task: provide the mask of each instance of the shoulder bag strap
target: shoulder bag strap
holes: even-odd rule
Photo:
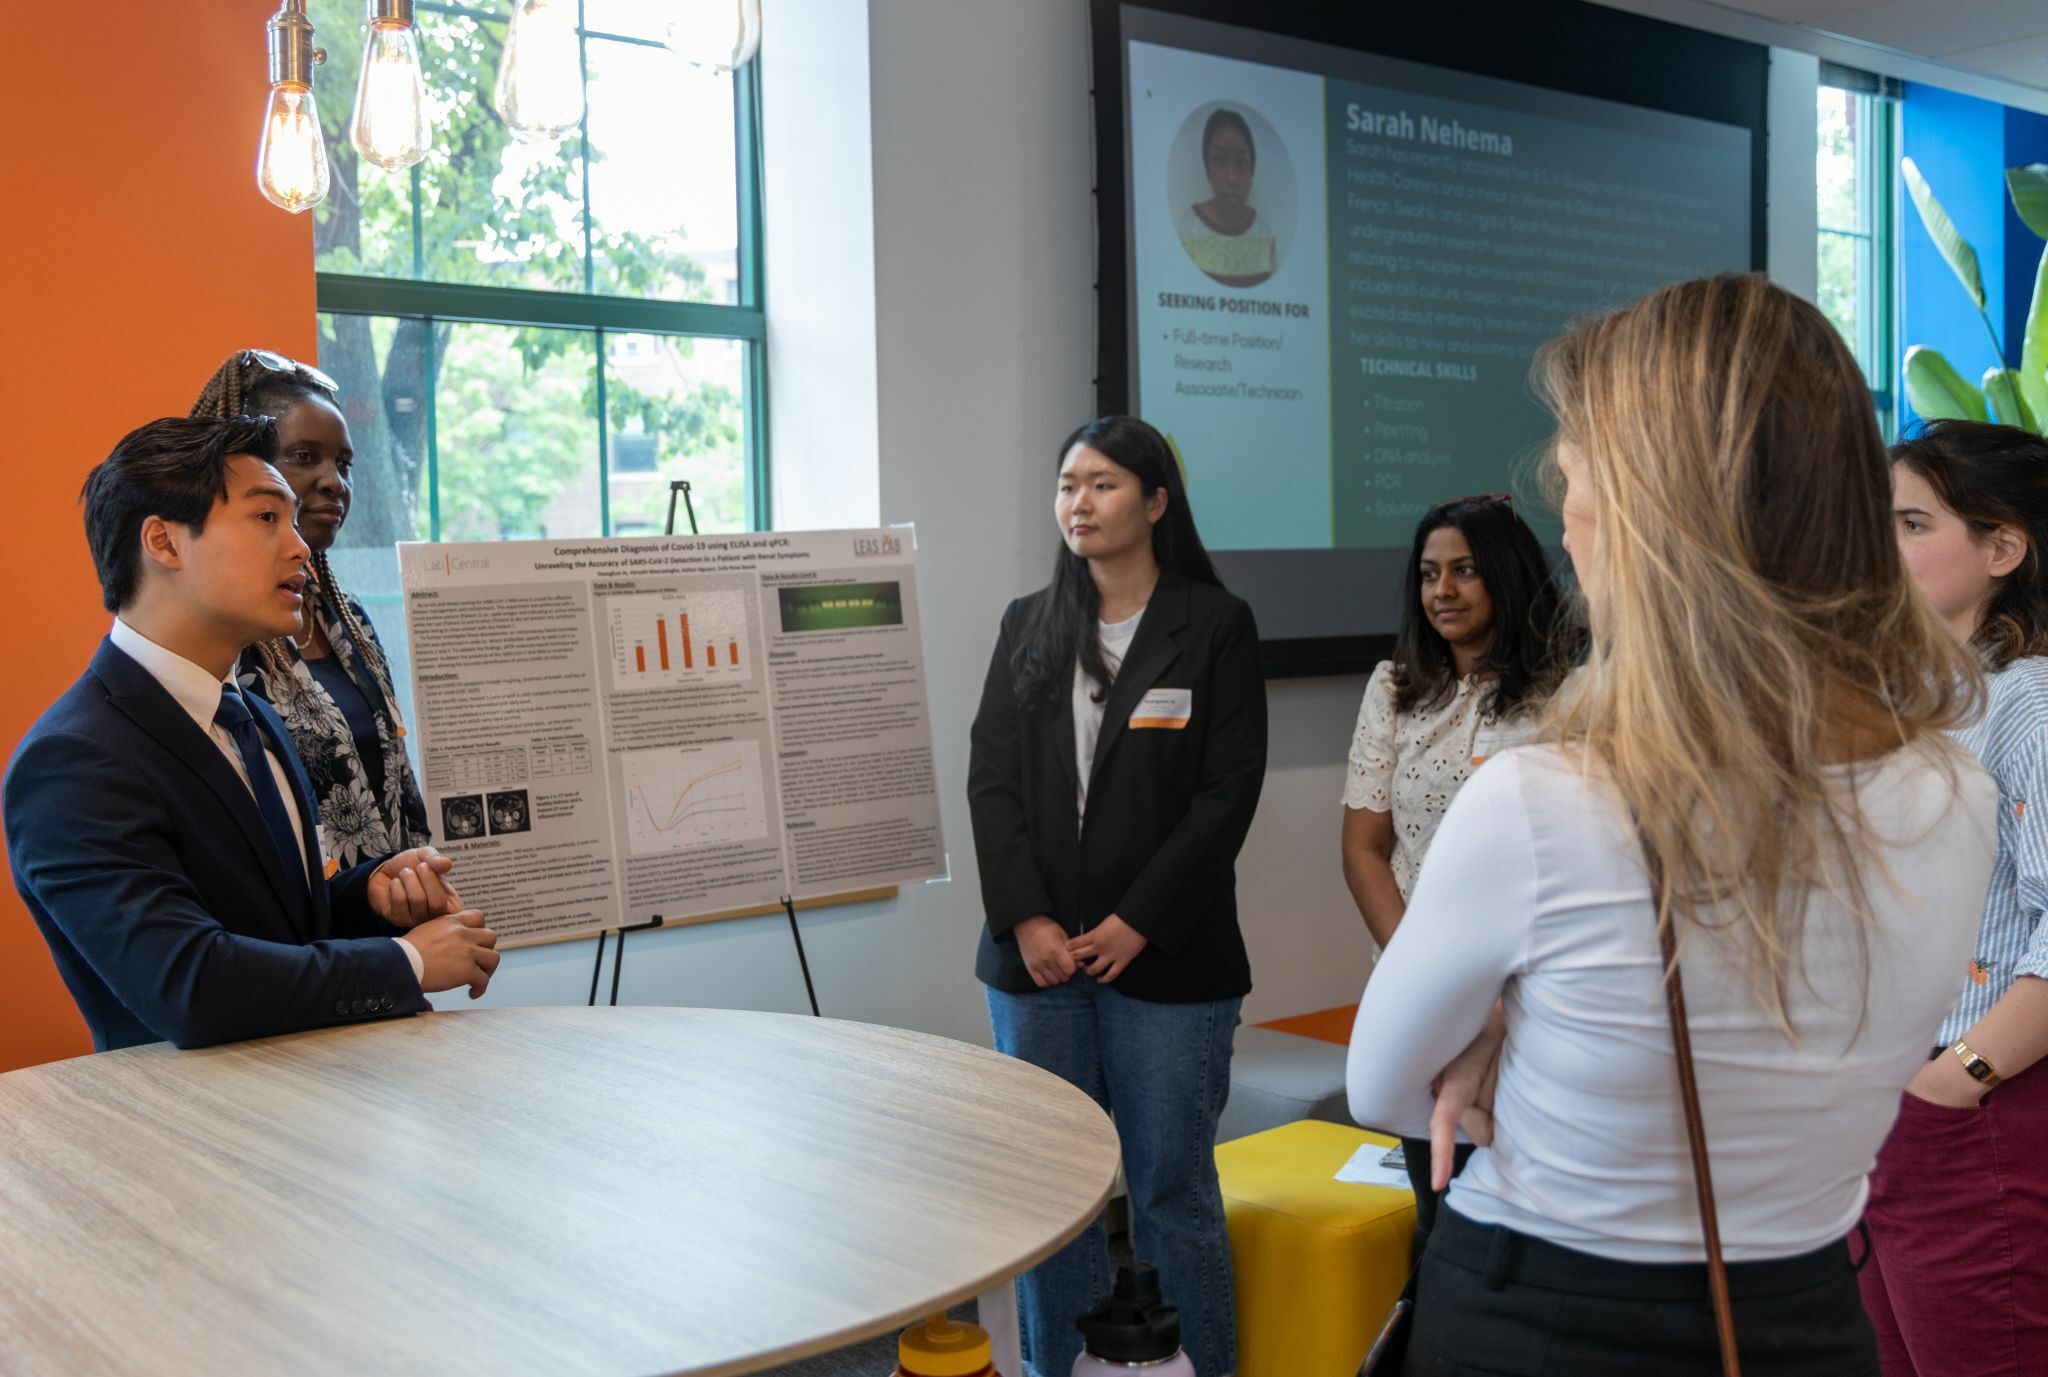
[[[1725,1264],[1723,1259],[1702,1114],[1672,924],[1666,908],[1660,871],[1652,860],[1650,866],[1653,906],[1658,924],[1660,945],[1666,973],[1665,988],[1700,1216],[1708,1258],[1709,1279],[1724,1377],[1740,1377],[1740,1363]]]

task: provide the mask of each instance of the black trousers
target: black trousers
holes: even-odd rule
[[[1429,1139],[1401,1138],[1405,1167],[1415,1197],[1416,1207],[1413,1260],[1418,1265],[1433,1227],[1441,1196],[1431,1189],[1431,1144]],[[1454,1147],[1453,1179],[1461,1172],[1475,1149],[1473,1144],[1459,1144]]]
[[[1705,1264],[1638,1264],[1595,1257],[1495,1226],[1477,1224],[1446,1205],[1439,1209],[1420,1272],[1418,1302],[1405,1373],[1413,1377],[1718,1377],[1721,1370]],[[1848,1246],[1843,1241],[1802,1256],[1727,1266],[1744,1377],[1879,1377],[1875,1334],[1863,1308]]]

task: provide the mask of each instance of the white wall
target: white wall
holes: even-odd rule
[[[1767,269],[1772,280],[1811,302],[1817,295],[1817,183],[1819,58],[1807,53],[1776,47],[1771,49],[1767,103],[1768,149],[1767,184]]]
[[[768,346],[770,473],[773,525],[786,530],[870,527],[878,520],[879,462],[875,378],[874,206],[869,111],[868,17],[866,4],[842,0],[776,0],[764,35],[763,82],[765,279],[772,326]]]
[[[1094,410],[1095,295],[1087,9],[1079,0],[873,0],[871,33],[883,519],[917,522],[933,719],[955,883],[905,893],[895,920],[919,946],[929,985],[895,1014],[921,1026],[955,1018],[956,986],[977,999],[970,970],[979,911],[964,794],[966,736],[1003,606],[1046,580],[1057,541],[1050,503],[1058,440]],[[1368,944],[1342,885],[1336,848],[1342,761],[1363,680],[1274,684],[1273,769],[1240,873],[1240,897],[1258,986],[1246,1010],[1255,1019],[1353,1001],[1369,967]]]
[[[953,880],[905,890],[897,899],[811,912],[802,921],[824,1012],[986,1042],[986,1011],[971,969],[981,914],[964,791],[967,733],[1002,607],[1046,579],[1056,539],[1049,502],[1057,439],[1092,413],[1095,333],[1092,156],[1087,7],[1079,0],[780,0],[771,16],[800,54],[766,79],[771,245],[769,292],[777,504],[788,526],[916,522],[932,717]],[[1240,902],[1256,979],[1248,1022],[1352,1001],[1370,969],[1370,945],[1341,880],[1337,844],[1345,751],[1364,680],[1357,677],[1271,683],[1271,768],[1256,824],[1239,866]],[[621,1001],[801,1010],[804,996],[784,921],[773,917],[632,937]],[[1773,191],[1773,266],[1797,289],[1812,291],[1812,68],[1795,59],[1775,65],[1774,100],[1807,143]],[[510,953],[489,1003],[581,1001],[589,991],[590,943]],[[847,131],[861,131],[870,151],[872,234],[844,223],[842,211],[862,198],[833,181],[861,161]],[[879,503],[863,507],[861,456],[871,428]],[[872,289],[840,281],[865,253],[872,256]],[[801,493],[845,492],[831,504],[798,506]],[[865,11],[865,43],[843,20]]]

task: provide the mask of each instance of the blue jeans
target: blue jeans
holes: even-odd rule
[[[1116,1120],[1130,1200],[1134,1251],[1157,1268],[1164,1298],[1179,1308],[1184,1348],[1200,1377],[1232,1377],[1236,1367],[1234,1299],[1230,1255],[1213,1152],[1217,1122],[1227,1098],[1233,1041],[1240,999],[1173,1005],[1132,999],[1082,974],[1064,984],[1023,995],[987,990],[996,1047],[1002,1052],[1053,1072],[1094,1097]],[[1110,1290],[1111,1275],[1105,1229],[1100,1221],[1019,1280],[1022,1355],[1029,1377],[1067,1377],[1082,1345],[1073,1321]]]

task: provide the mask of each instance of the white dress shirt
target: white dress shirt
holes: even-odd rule
[[[246,787],[250,785],[247,769],[232,734],[215,722],[223,690],[235,687],[231,678],[217,678],[201,666],[153,642],[117,617],[110,633],[110,642],[151,675],[214,743]],[[289,771],[265,737],[265,757],[286,810],[301,856],[307,855],[305,820],[301,818]],[[394,937],[405,952],[417,980],[423,980],[423,960],[410,942]],[[324,867],[307,871],[308,884],[325,883]],[[314,864],[319,865],[317,829],[313,845]]]
[[[1497,998],[1504,999],[1507,1033],[1498,1074],[1493,1145],[1477,1151],[1446,1197],[1459,1214],[1599,1256],[1647,1263],[1696,1262],[1705,1258],[1665,1003],[1651,894],[1631,823],[1612,789],[1580,773],[1555,746],[1522,746],[1493,757],[1460,790],[1435,837],[1404,918],[1364,991],[1348,1056],[1349,1108],[1363,1126],[1427,1137],[1431,1079],[1478,1034]],[[1861,878],[1869,915],[1860,925],[1840,897],[1818,886],[1808,890],[1798,963],[1785,988],[1799,1040],[1788,1038],[1750,992],[1740,961],[1707,933],[1696,933],[1680,957],[1724,1250],[1733,1262],[1800,1255],[1842,1238],[1862,1215],[1871,1165],[1898,1112],[1900,1091],[1926,1060],[1974,940],[1996,850],[1996,790],[1989,776],[1955,744],[1939,736],[1835,775],[1869,824],[1870,865]]]

